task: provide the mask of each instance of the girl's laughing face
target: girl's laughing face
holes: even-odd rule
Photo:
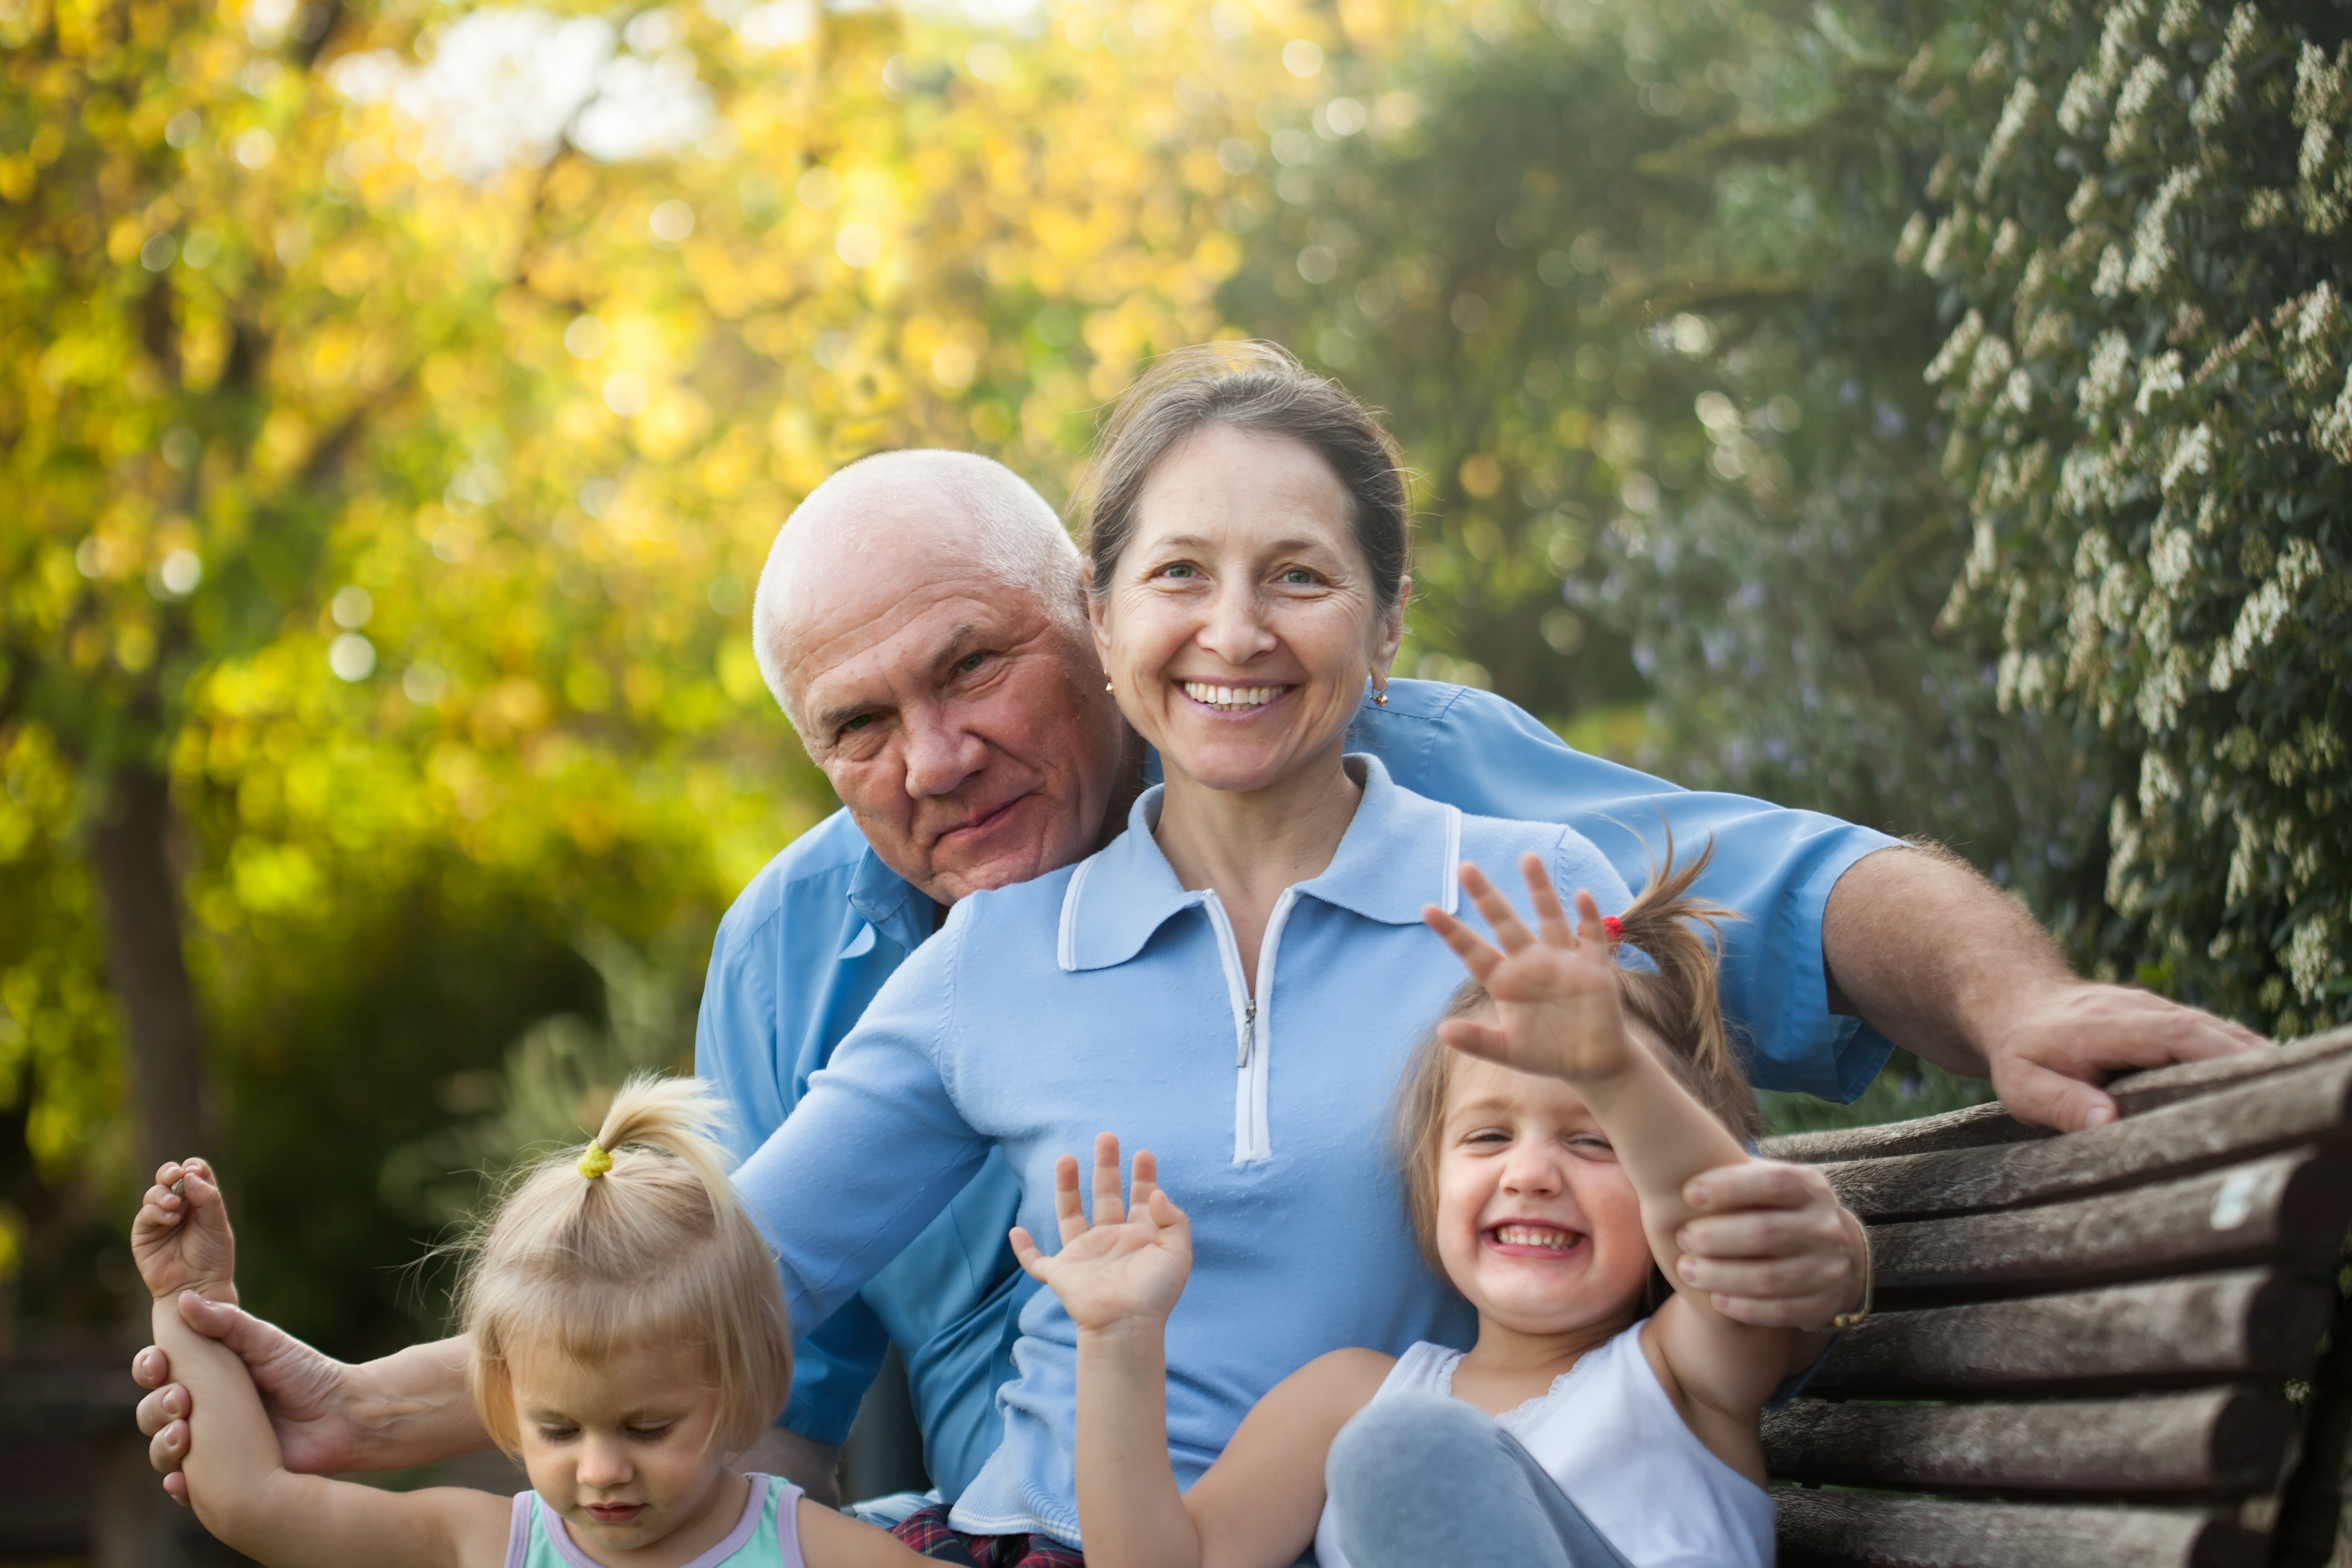
[[[1632,1321],[1654,1265],[1635,1190],[1592,1113],[1573,1089],[1560,1081],[1463,1056],[1452,1065],[1438,1164],[1436,1228],[1439,1255],[1450,1279],[1484,1317],[1527,1334],[1553,1334],[1588,1329],[1612,1332]]]

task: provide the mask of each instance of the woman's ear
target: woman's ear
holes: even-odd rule
[[[1411,576],[1401,577],[1396,600],[1380,622],[1377,639],[1370,661],[1370,674],[1377,678],[1388,675],[1401,646],[1404,631],[1406,609],[1410,600],[1412,585]]]
[[[1096,568],[1092,559],[1082,559],[1079,592],[1097,657],[1105,669],[1108,669],[1110,655],[1110,639],[1107,622],[1105,599],[1094,592]]]

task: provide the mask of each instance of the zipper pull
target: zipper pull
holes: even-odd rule
[[[1237,1068],[1245,1068],[1249,1063],[1252,1046],[1254,1041],[1256,1004],[1253,996],[1246,1004],[1244,1019],[1238,1045],[1236,1063]]]

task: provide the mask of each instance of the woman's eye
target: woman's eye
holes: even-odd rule
[[[1286,585],[1313,585],[1317,580],[1314,572],[1303,567],[1295,567],[1285,570],[1279,580]]]
[[[1198,576],[1198,569],[1188,563],[1178,563],[1161,568],[1160,575],[1164,578],[1177,578],[1189,579]]]

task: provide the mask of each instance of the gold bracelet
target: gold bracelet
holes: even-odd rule
[[[1864,1288],[1861,1303],[1855,1310],[1838,1313],[1830,1320],[1830,1330],[1841,1332],[1853,1328],[1869,1317],[1873,1310],[1874,1288],[1874,1262],[1867,1226],[1856,1216],[1856,1226],[1861,1237],[1864,1261]]]

